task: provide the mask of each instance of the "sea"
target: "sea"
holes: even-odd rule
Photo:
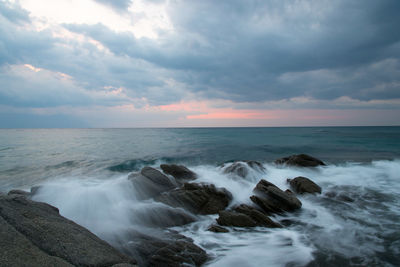
[[[210,258],[204,266],[400,266],[400,127],[269,127],[263,128],[154,128],[110,129],[0,129],[0,193],[6,193],[12,189],[30,190],[32,186],[41,186],[40,193],[34,196],[34,200],[46,202],[59,208],[60,214],[84,226],[111,244],[128,229],[140,230],[148,227],[142,215],[160,204],[150,200],[141,201],[136,198],[128,176],[146,166],[157,168],[164,163],[183,164],[198,174],[197,182],[211,183],[229,190],[233,196],[232,206],[243,203],[249,204],[253,188],[260,179],[266,179],[284,190],[289,188],[286,179],[301,176],[308,177],[321,186],[322,195],[299,195],[303,205],[300,211],[272,216],[273,220],[281,222],[285,227],[277,229],[259,227],[251,228],[231,228],[230,233],[215,233],[206,230],[214,222],[218,215],[198,216],[196,223],[170,228],[193,239],[195,244],[206,250]],[[308,154],[325,162],[326,166],[314,168],[304,168],[275,165],[274,159],[301,153]],[[239,179],[223,172],[223,166],[233,161],[255,160],[263,164],[265,170],[250,170],[246,177]]]

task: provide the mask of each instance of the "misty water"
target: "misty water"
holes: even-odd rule
[[[139,231],[147,234],[160,235],[167,229],[153,227],[152,222],[165,219],[161,213],[154,212],[166,205],[150,200],[138,200],[133,185],[128,179],[129,174],[138,171],[145,166],[159,167],[161,163],[177,163],[185,165],[198,174],[197,182],[211,183],[229,190],[234,197],[230,206],[245,203],[250,204],[250,197],[254,187],[260,179],[266,179],[284,190],[290,188],[285,179],[300,176],[308,177],[322,187],[322,195],[299,195],[304,206],[296,212],[277,215],[271,217],[286,227],[277,229],[258,227],[249,229],[232,227],[230,233],[215,233],[206,230],[214,222],[218,215],[196,216],[196,222],[182,226],[169,228],[193,239],[196,244],[206,250],[210,258],[205,266],[397,266],[400,261],[400,149],[400,127],[312,127],[308,128],[236,128],[200,129],[76,129],[0,130],[0,193],[16,188],[28,190],[33,186],[42,185],[34,200],[47,202],[59,208],[62,215],[86,227],[103,239],[115,245],[119,242],[130,242],[128,232]],[[306,153],[322,159],[328,165],[312,169],[280,166],[273,164],[273,159],[297,153]],[[265,166],[265,171],[249,169],[248,175],[244,178],[222,172],[234,160],[257,160]]]

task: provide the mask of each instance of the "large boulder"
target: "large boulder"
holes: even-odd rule
[[[217,220],[218,224],[225,226],[246,227],[250,227],[261,226],[273,228],[278,228],[282,227],[280,224],[273,221],[266,215],[260,211],[255,208],[248,205],[243,204],[236,207],[230,211],[220,211]]]
[[[287,211],[293,211],[301,208],[302,204],[290,190],[283,191],[277,187],[273,184],[265,180],[261,180],[256,186],[253,191],[256,195],[251,196],[250,199],[268,214],[273,213]]]
[[[224,226],[246,227],[253,227],[257,226],[257,223],[251,218],[245,214],[239,213],[232,211],[225,211],[225,210],[219,212],[219,216],[217,219],[218,224]]]
[[[291,187],[295,192],[300,194],[307,193],[316,193],[321,194],[321,187],[308,178],[299,176],[293,179],[288,179],[288,181]]]
[[[318,159],[308,155],[304,154],[297,154],[299,155],[294,155],[287,157],[282,158],[275,160],[276,165],[277,164],[283,164],[292,166],[305,167],[314,167],[322,165],[324,167],[325,163]]]
[[[153,168],[149,167],[144,167],[140,173],[132,173],[128,178],[133,184],[136,194],[137,198],[142,200],[145,199],[152,198],[157,196],[161,193],[175,188],[176,186],[170,178],[163,174],[159,171]]]
[[[151,266],[175,267],[186,266],[201,266],[207,259],[207,255],[205,251],[193,243],[193,240],[177,233],[173,232],[159,237],[155,237],[137,232],[130,236],[131,241],[127,242],[121,249],[125,253],[134,257],[138,260],[139,265],[144,267]]]
[[[219,212],[217,211],[223,210],[227,207],[232,199],[231,193],[224,188],[216,188],[213,184],[185,183],[182,187],[168,192],[163,193],[154,199],[156,200],[173,207],[181,207],[195,214],[215,214]]]
[[[1,265],[8,266],[108,266],[120,263],[135,263],[136,261],[122,254],[86,229],[60,215],[58,209],[45,203],[31,201],[22,195],[18,194],[11,194],[7,196],[0,196],[0,259]]]
[[[172,176],[178,181],[181,182],[193,180],[195,180],[197,177],[196,173],[190,170],[186,167],[182,165],[177,165],[173,164],[167,165],[169,164],[163,164],[159,166],[163,171],[163,172]]]
[[[233,163],[224,169],[224,173],[229,174],[234,174],[240,177],[244,178],[248,175],[249,171],[249,168],[259,171],[264,171],[265,169],[262,164],[256,161],[238,161]]]
[[[234,208],[235,211],[239,213],[245,214],[254,220],[257,224],[257,226],[261,226],[273,228],[279,228],[283,227],[278,223],[272,220],[265,214],[259,210],[254,207],[244,204],[242,204]]]
[[[149,227],[168,227],[179,226],[187,224],[196,221],[196,217],[188,212],[180,208],[175,208],[165,205],[161,203],[152,203],[151,207],[147,205],[134,210],[135,217],[132,219],[137,223]]]

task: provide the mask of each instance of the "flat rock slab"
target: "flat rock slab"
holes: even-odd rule
[[[283,164],[291,166],[304,167],[314,167],[327,165],[324,162],[318,159],[313,157],[306,154],[297,154],[299,155],[294,155],[287,157],[282,158],[275,160],[275,164]]]
[[[67,266],[70,264],[77,266],[110,266],[120,263],[126,263],[135,264],[136,261],[122,254],[108,244],[86,229],[60,215],[58,209],[48,204],[29,200],[22,195],[14,194],[7,196],[0,196],[0,213],[1,231],[0,246],[5,249],[0,250],[0,262],[4,263],[8,261],[12,263],[6,266],[18,266],[17,261],[26,261],[19,266]],[[15,265],[13,262],[10,257],[14,257]],[[27,258],[31,256],[31,261]],[[43,262],[43,264],[35,264]]]
[[[288,179],[288,181],[291,187],[295,192],[300,194],[307,193],[316,193],[321,194],[321,187],[308,178],[299,176],[293,179]]]
[[[185,209],[195,214],[215,214],[227,207],[232,199],[231,193],[224,188],[217,188],[211,184],[185,183],[182,187],[162,194],[160,196],[155,198],[155,200],[174,207],[180,207]]]

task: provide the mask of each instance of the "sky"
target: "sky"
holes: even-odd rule
[[[223,0],[219,1],[141,0],[0,0],[0,128],[161,127],[335,126],[400,125],[400,1],[396,0]]]

